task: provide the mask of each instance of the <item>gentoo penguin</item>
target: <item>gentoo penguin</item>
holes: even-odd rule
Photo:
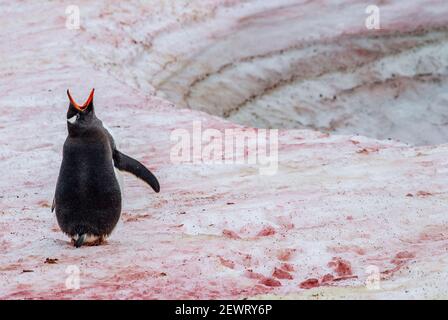
[[[75,102],[67,89],[67,94],[70,102],[67,114],[67,121],[68,135],[63,146],[63,157],[57,182],[55,196],[53,202],[52,213],[55,209],[58,223],[63,232],[69,235],[77,248],[85,244],[100,244],[113,230],[119,220],[121,213],[122,198],[120,184],[115,169],[131,173],[151,186],[154,191],[158,193],[160,188],[157,178],[143,165],[136,160],[122,153],[118,150],[111,134],[96,116],[93,103],[94,89],[92,89],[88,98],[84,104],[80,105]]]

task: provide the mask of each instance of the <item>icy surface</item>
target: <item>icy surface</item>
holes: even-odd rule
[[[180,38],[193,47],[202,45],[174,20],[171,25],[164,19],[176,6],[170,1],[160,8],[136,0],[112,5],[80,1],[81,30],[65,29],[65,1],[12,3],[2,0],[0,14],[1,28],[0,41],[0,299],[87,298],[151,299],[258,298],[448,298],[448,145],[413,147],[397,141],[381,141],[354,135],[333,135],[307,130],[280,131],[278,174],[263,177],[256,166],[238,165],[174,164],[170,162],[171,130],[181,128],[191,129],[193,120],[202,120],[205,126],[220,129],[235,127],[231,123],[198,111],[177,109],[168,99],[156,98],[154,86],[148,80],[148,68],[154,68],[169,55],[175,60],[185,49],[180,42],[177,53],[164,41],[166,52],[151,45],[159,33],[177,43]],[[156,174],[161,183],[161,194],[154,194],[151,189],[131,176],[125,176],[125,200],[122,220],[106,245],[74,249],[61,232],[50,209],[65,137],[66,88],[70,88],[76,97],[86,96],[91,87],[96,87],[95,103],[98,116],[114,130],[122,151],[142,161]],[[184,7],[196,10],[194,15],[185,13],[183,26],[205,20],[209,24],[196,27],[209,32],[215,30],[210,16],[216,15],[216,37],[227,28],[226,14],[245,15],[248,22],[262,1],[235,1],[190,2]],[[442,1],[410,2],[409,9],[389,26],[400,31],[411,18],[423,26],[435,25],[448,17]],[[344,31],[343,25],[336,28],[307,29],[309,37],[319,38]],[[313,10],[326,8],[326,2],[313,1],[304,3],[303,20]],[[380,102],[388,96],[382,91],[362,90],[368,99]],[[377,289],[365,285],[376,273],[380,281]],[[77,269],[80,273],[80,289],[71,288]],[[429,92],[437,91],[440,84],[425,83]],[[394,64],[408,64],[405,52],[402,60],[396,55]],[[348,23],[356,17],[340,16],[340,22]],[[347,5],[363,8],[360,1],[349,1]],[[146,54],[152,50],[161,60]],[[173,80],[183,81],[181,75],[175,74]],[[443,30],[432,35],[436,37],[445,35]],[[294,10],[285,10],[280,13],[294,14]],[[139,29],[135,39],[128,36]],[[147,26],[152,26],[154,34],[148,33]]]
[[[126,82],[136,88],[148,89],[152,87],[178,106],[202,110],[212,114],[226,117],[240,124],[259,127],[311,129],[329,133],[350,134],[356,133],[379,139],[393,138],[416,145],[437,144],[447,142],[448,130],[448,4],[445,0],[381,1],[369,1],[369,5],[376,4],[380,10],[380,30],[365,28],[367,2],[360,1],[335,0],[325,1],[277,0],[273,1],[165,1],[143,7],[133,4],[105,6],[105,19],[86,22],[96,39],[87,50],[90,59],[99,66],[106,64],[115,75],[124,78]],[[105,27],[114,30],[114,37],[102,37]],[[141,19],[130,13],[140,11]],[[104,50],[100,55],[97,51],[99,46]],[[117,43],[126,46],[117,50]]]

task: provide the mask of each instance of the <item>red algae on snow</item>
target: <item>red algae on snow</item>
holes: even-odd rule
[[[262,229],[257,235],[257,236],[262,237],[271,236],[275,234],[276,232],[274,228],[272,227],[266,227]]]
[[[448,145],[413,147],[393,140],[381,141],[361,136],[328,134],[309,130],[279,130],[278,171],[270,176],[260,175],[257,165],[217,165],[202,163],[173,164],[170,160],[171,134],[174,129],[190,130],[194,120],[221,131],[240,126],[199,111],[175,108],[153,84],[168,83],[172,79],[199,87],[216,77],[208,77],[204,83],[193,72],[209,69],[244,77],[252,77],[245,64],[253,66],[250,58],[212,45],[209,35],[222,40],[243,25],[230,23],[246,16],[248,24],[264,14],[275,19],[276,8],[286,2],[238,1],[209,1],[181,17],[140,1],[127,0],[125,8],[117,2],[82,2],[82,30],[66,30],[61,14],[65,2],[57,0],[37,4],[2,1],[1,19],[0,66],[0,171],[0,299],[243,299],[268,294],[278,297],[294,296],[337,288],[342,291],[329,291],[331,298],[359,294],[375,298],[447,298],[447,288],[441,284],[447,279],[448,237],[445,202],[448,191]],[[161,193],[155,194],[136,178],[124,176],[123,218],[105,245],[75,249],[60,230],[50,210],[66,135],[67,87],[81,93],[96,87],[96,113],[113,131],[122,150],[140,160],[156,174],[161,184]],[[396,29],[390,30],[398,35],[416,22],[421,26],[447,24],[448,10],[441,0],[440,10],[421,10],[421,1],[409,1],[404,15],[398,15]],[[242,67],[228,66],[221,69],[221,61],[213,60],[204,68],[175,69],[194,55],[204,57],[224,56]],[[337,43],[345,32],[359,21],[350,21],[347,27],[313,29],[314,38]],[[332,24],[343,1],[334,1],[323,17],[296,19],[299,27],[318,25],[325,19]],[[381,83],[370,91],[364,87],[360,89],[368,100],[380,105],[388,83]],[[381,281],[381,290],[364,290],[370,270],[378,270]],[[344,97],[321,98],[323,105],[345,108]],[[295,4],[294,11],[315,12],[313,2]],[[372,55],[358,50],[355,63],[366,63]],[[184,33],[185,21],[205,33]],[[269,60],[270,41],[256,57]],[[360,0],[343,6],[354,13],[362,6]],[[315,71],[308,62],[300,64],[311,79]],[[272,75],[281,75],[277,68],[283,63],[268,64]],[[407,64],[410,58],[403,53],[392,58]],[[439,88],[437,83],[419,79],[428,88]],[[230,19],[210,20],[211,12]],[[11,47],[21,48],[21,55],[11,54]],[[406,14],[421,13],[410,23]],[[169,15],[168,23],[153,13]],[[352,57],[350,48],[339,61]],[[166,46],[181,40],[185,46]],[[346,47],[358,49],[359,40]],[[73,50],[73,43],[79,43],[82,50]],[[318,109],[306,114],[327,114]],[[276,46],[285,46],[280,35]],[[147,82],[155,73],[157,82]],[[179,97],[194,97],[185,91]],[[159,45],[159,50],[144,50]],[[368,31],[360,30],[361,39]],[[227,92],[221,84],[220,94]],[[251,107],[240,110],[250,113]],[[389,2],[386,7],[397,8]]]
[[[222,265],[231,269],[234,269],[235,267],[235,263],[233,261],[219,257],[220,262]]]
[[[232,239],[241,239],[241,238],[236,232],[229,230],[223,230],[222,234],[226,237]]]
[[[332,268],[336,272],[338,276],[348,276],[352,275],[352,270],[351,266],[349,262],[338,257],[334,257],[328,264],[328,266]]]
[[[266,286],[271,287],[279,287],[281,286],[281,282],[272,278],[264,278],[259,282]]]
[[[319,286],[319,280],[314,278],[310,278],[300,283],[299,287],[302,289],[311,289]]]
[[[273,277],[280,279],[285,279],[292,280],[294,277],[287,271],[277,268],[275,268],[273,273]]]

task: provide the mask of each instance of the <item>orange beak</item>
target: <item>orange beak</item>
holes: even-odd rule
[[[70,102],[77,110],[82,112],[85,111],[85,110],[92,101],[93,100],[94,92],[95,89],[92,89],[88,98],[83,105],[80,105],[75,102],[70,93],[68,89],[67,90],[67,94],[69,98]]]

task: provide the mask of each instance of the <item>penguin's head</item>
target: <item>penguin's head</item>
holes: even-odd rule
[[[69,107],[67,113],[67,123],[68,129],[70,134],[74,134],[83,132],[94,124],[96,118],[95,116],[93,103],[94,89],[92,89],[88,98],[82,105],[77,104],[72,97],[69,90],[67,90],[67,94],[70,102]]]

